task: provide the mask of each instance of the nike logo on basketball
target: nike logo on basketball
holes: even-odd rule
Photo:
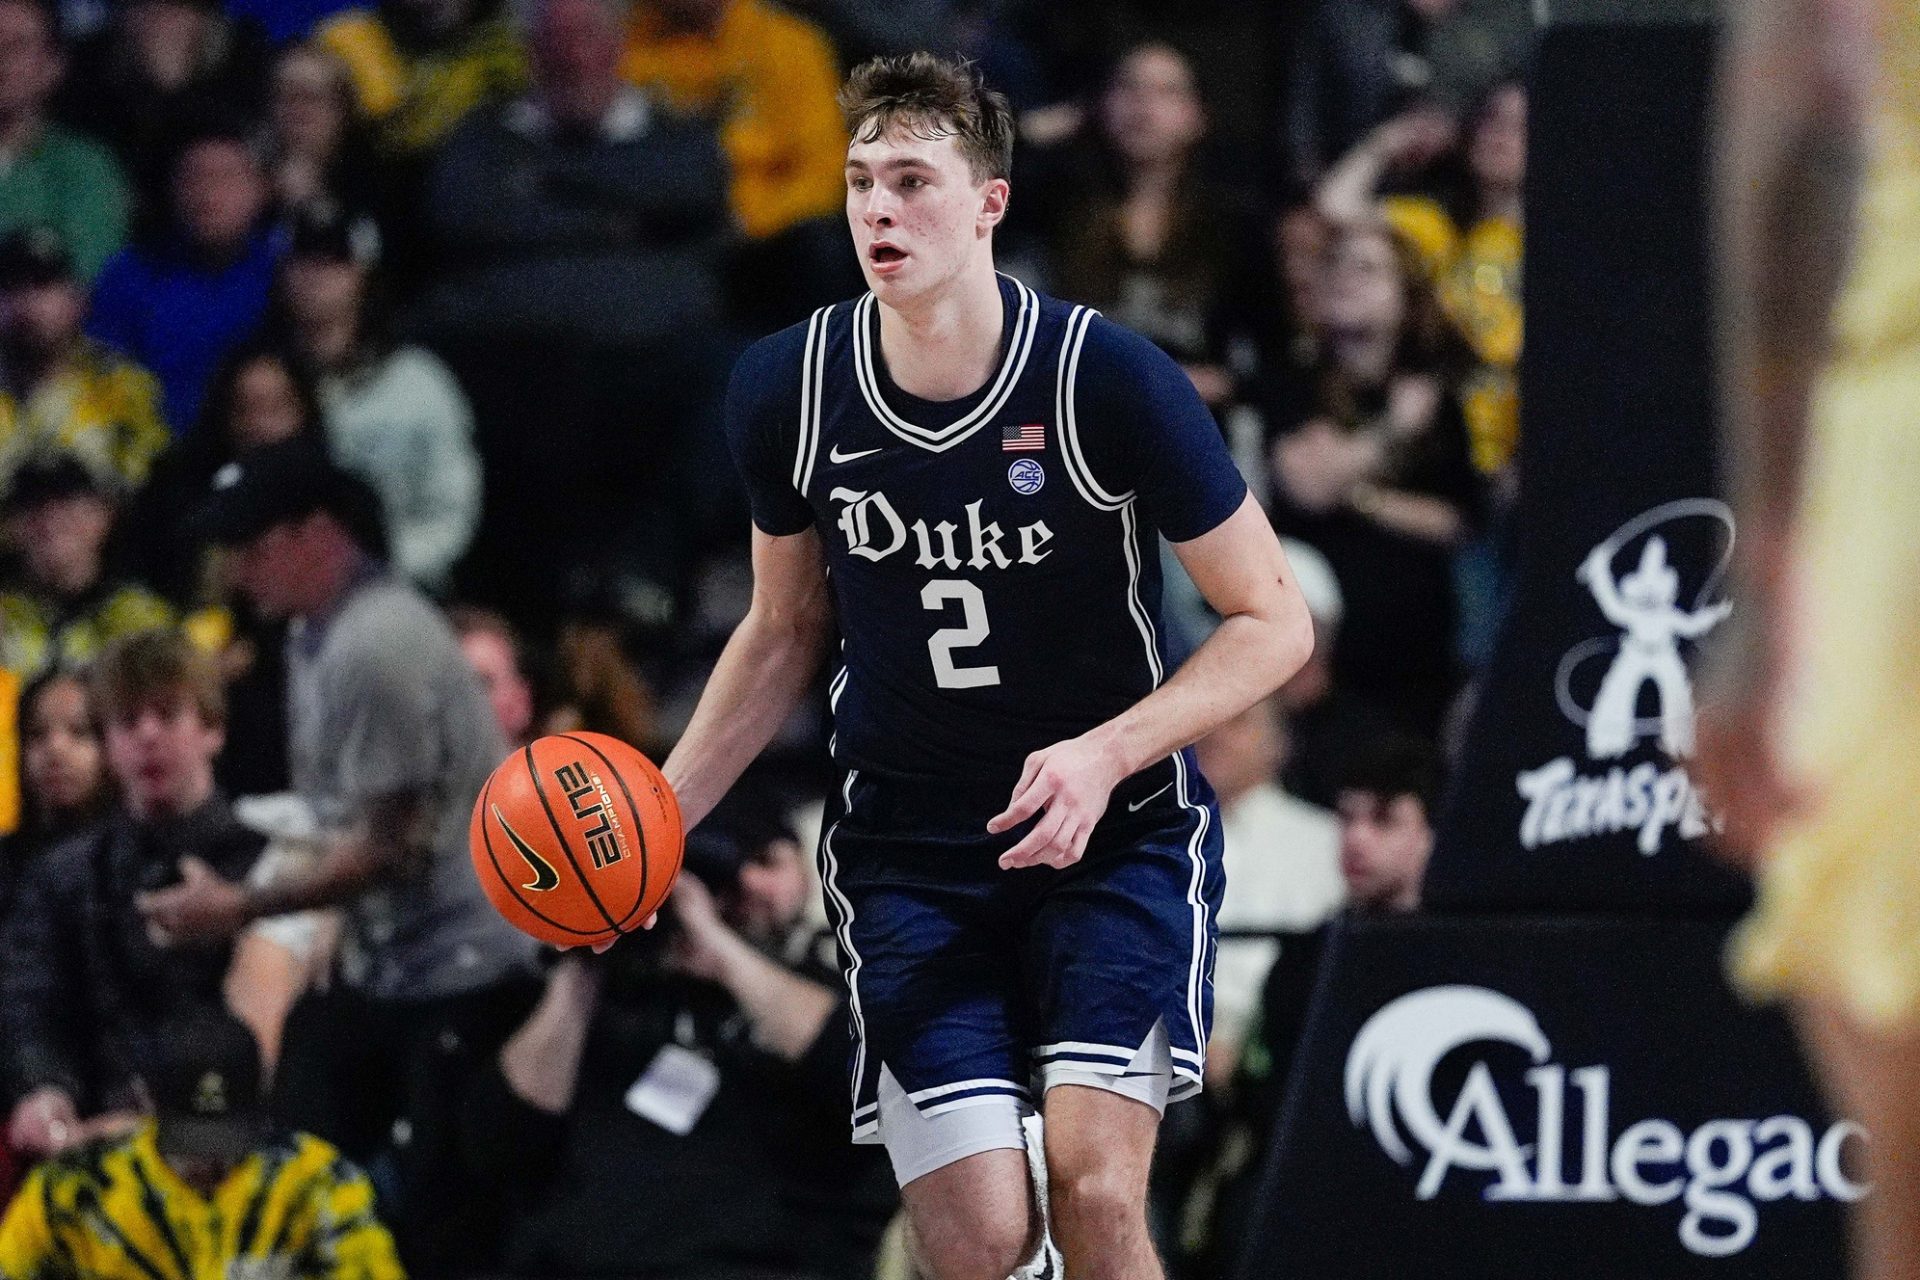
[[[1133,813],[1138,811],[1167,790],[1172,787],[1174,783],[1170,782],[1144,798],[1127,806],[1127,812]]]
[[[850,462],[882,451],[879,447],[847,453],[842,453],[837,445],[830,448],[829,455],[830,462],[838,464]]]
[[[534,892],[547,892],[558,886],[559,878],[554,868],[525,842],[507,822],[498,807],[490,806],[494,817],[509,838],[514,847],[534,873],[535,879],[521,887]]]

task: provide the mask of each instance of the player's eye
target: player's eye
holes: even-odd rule
[[[869,189],[871,185],[870,180],[862,177],[857,177],[849,180],[849,185],[854,191],[863,192]]]
[[[925,180],[919,176],[909,175],[902,179],[902,187],[909,189],[916,189],[926,185]]]

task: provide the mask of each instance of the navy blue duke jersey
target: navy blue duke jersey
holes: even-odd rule
[[[740,359],[729,390],[726,429],[759,529],[776,536],[817,529],[823,540],[841,628],[841,661],[830,684],[836,763],[868,774],[1011,789],[1029,753],[1113,719],[1149,693],[1169,675],[1161,621],[1158,534],[1178,543],[1208,533],[1236,510],[1247,493],[1214,421],[1180,368],[1154,345],[1085,308],[1058,303],[1002,275],[1003,353],[985,387],[963,400],[935,404],[906,394],[890,379],[880,350],[878,305],[872,294],[819,311],[808,321],[759,342]]]

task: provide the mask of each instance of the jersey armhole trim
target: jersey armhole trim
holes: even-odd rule
[[[1103,488],[1093,476],[1079,442],[1076,407],[1077,381],[1081,351],[1090,323],[1099,313],[1091,308],[1079,305],[1070,315],[1060,350],[1056,381],[1056,419],[1059,425],[1063,457],[1069,477],[1082,498],[1098,510],[1117,511],[1134,499],[1134,493],[1114,494]]]
[[[833,307],[827,306],[815,311],[809,322],[803,359],[800,395],[800,419],[792,481],[796,492],[805,500],[817,457],[821,423],[821,407],[828,319]]]

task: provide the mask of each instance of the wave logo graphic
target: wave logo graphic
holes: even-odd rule
[[[1507,1042],[1526,1051],[1537,1064],[1547,1061],[1551,1048],[1533,1013],[1512,998],[1480,986],[1449,985],[1424,989],[1398,998],[1376,1012],[1356,1035],[1345,1064],[1345,1094],[1350,1118],[1357,1125],[1365,1121],[1384,1151],[1401,1164],[1411,1164],[1414,1154],[1400,1134],[1401,1125],[1419,1146],[1430,1152],[1454,1146],[1458,1140],[1436,1110],[1431,1091],[1432,1076],[1440,1060],[1457,1048],[1479,1041]],[[1463,1151],[1459,1163],[1466,1168],[1497,1169],[1493,1158]]]

